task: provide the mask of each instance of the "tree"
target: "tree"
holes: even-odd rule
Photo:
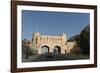
[[[74,41],[78,42],[77,43],[77,48],[81,48],[76,50],[80,50],[82,53],[87,54],[91,53],[90,52],[90,26],[89,25],[87,26],[82,30],[80,34],[77,34],[70,38],[67,42]]]
[[[90,33],[89,24],[86,28],[85,26],[85,29],[82,30],[80,34],[80,44],[82,52],[82,53],[87,54],[91,53],[90,52]]]

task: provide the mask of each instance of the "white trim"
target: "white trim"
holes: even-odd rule
[[[93,37],[94,33],[94,11],[91,9],[82,9],[68,8],[62,8],[50,7],[46,7],[32,6],[24,6],[18,5],[17,8],[17,67],[20,68],[24,68],[35,67],[39,67],[54,66],[69,65],[78,65],[82,64],[80,65],[85,64],[93,64],[94,62],[94,35]],[[90,32],[91,30],[90,35],[91,35],[90,38],[90,49],[91,47],[90,52],[90,59],[84,60],[76,60],[72,61],[74,60],[66,61],[54,61],[50,62],[52,61],[48,62],[36,62],[22,63],[22,57],[21,59],[22,55],[21,57],[22,53],[22,49],[21,51],[22,47],[21,49],[22,42],[21,44],[22,37],[21,39],[22,34],[21,36],[22,29],[21,31],[22,26],[21,28],[22,23],[21,25],[22,22],[21,15],[22,17],[21,12],[23,10],[33,10],[42,11],[46,11],[61,12],[71,12],[86,13],[90,13]]]

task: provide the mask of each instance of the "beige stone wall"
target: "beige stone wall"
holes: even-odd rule
[[[67,43],[68,45],[68,50],[70,54],[71,50],[75,48],[76,49],[77,42],[76,41],[72,41]]]

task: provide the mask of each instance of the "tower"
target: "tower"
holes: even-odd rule
[[[34,43],[38,42],[37,41],[37,39],[40,35],[40,33],[39,32],[35,32],[34,34],[33,32],[32,41]]]
[[[64,53],[68,53],[68,47],[67,40],[67,36],[64,32],[62,35],[63,43],[62,42],[63,46],[63,49]]]

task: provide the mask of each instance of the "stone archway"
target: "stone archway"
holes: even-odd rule
[[[54,46],[53,53],[57,54],[61,54],[61,47],[59,46]]]
[[[41,54],[49,53],[50,48],[46,45],[45,45],[41,47]]]

